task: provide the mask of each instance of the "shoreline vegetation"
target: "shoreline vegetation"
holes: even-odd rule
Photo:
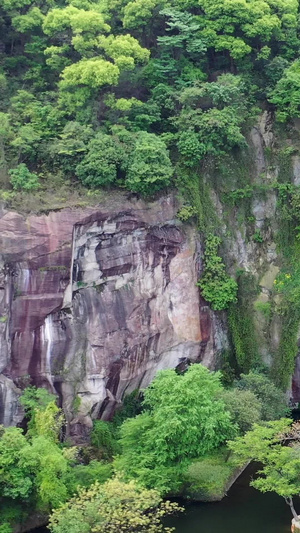
[[[252,371],[226,388],[222,383],[221,372],[212,372],[200,364],[192,364],[181,374],[173,370],[160,371],[150,386],[141,394],[137,391],[126,397],[122,407],[111,422],[95,421],[89,445],[81,447],[68,442],[61,442],[61,429],[64,423],[63,413],[56,405],[55,397],[43,389],[27,386],[20,399],[26,414],[26,428],[2,428],[0,443],[1,533],[16,531],[14,524],[23,512],[24,522],[36,513],[50,515],[50,532],[55,533],[68,533],[71,524],[75,532],[91,531],[93,527],[102,527],[101,531],[118,531],[121,526],[127,531],[130,523],[149,531],[166,531],[161,521],[163,516],[182,511],[181,507],[169,502],[168,497],[200,501],[219,501],[252,458],[262,461],[263,457],[251,455],[252,451],[242,449],[243,438],[255,431],[271,431],[274,438],[279,431],[286,432],[290,422],[280,417],[288,413],[285,396],[265,375]],[[270,409],[263,409],[271,400]],[[272,423],[273,418],[280,419]]]

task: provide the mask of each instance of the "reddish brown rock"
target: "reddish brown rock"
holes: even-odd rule
[[[0,220],[0,253],[1,261],[0,296],[1,371],[5,379],[6,390],[11,382],[10,403],[2,402],[1,417],[12,424],[16,418],[15,389],[13,383],[21,385],[30,377],[35,384],[45,386],[58,393],[68,419],[70,433],[84,439],[90,427],[90,415],[108,418],[125,393],[148,384],[159,369],[174,367],[186,360],[197,361],[204,360],[205,364],[211,364],[216,350],[221,349],[222,340],[216,338],[210,311],[203,301],[200,306],[197,283],[199,268],[199,244],[196,231],[176,221],[176,206],[172,195],[150,205],[140,201],[131,202],[125,199],[111,208],[107,206],[75,210],[67,209],[47,215],[25,217],[14,212],[5,213]],[[80,410],[74,411],[74,399],[77,395],[80,399]]]

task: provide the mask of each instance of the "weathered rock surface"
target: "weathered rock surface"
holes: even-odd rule
[[[292,524],[291,529],[292,533],[300,533],[300,516],[298,520],[294,518],[292,520]]]
[[[58,393],[68,418],[68,431],[75,438],[84,438],[91,425],[91,416],[108,418],[125,393],[147,385],[159,369],[174,367],[186,359],[213,366],[216,355],[226,342],[218,317],[213,316],[205,302],[201,302],[196,284],[200,267],[200,244],[195,230],[175,221],[176,209],[174,198],[170,196],[151,204],[123,199],[118,205],[76,210],[67,209],[47,215],[25,217],[13,212],[4,212],[0,220],[0,249],[1,267],[0,290],[0,339],[1,345],[0,368],[0,423],[10,424],[18,421],[17,388],[27,383],[29,375],[34,384],[47,387]]]
[[[116,193],[107,197],[100,206],[80,209],[66,209],[45,215],[26,217],[17,213],[0,210],[0,423],[16,424],[22,417],[17,400],[20,389],[30,381],[39,386],[45,386],[58,394],[68,420],[68,433],[75,439],[85,439],[91,427],[93,417],[109,418],[125,394],[138,387],[146,387],[159,369],[185,365],[186,360],[201,362],[214,370],[218,365],[219,354],[229,346],[226,322],[222,314],[212,312],[199,293],[196,283],[201,273],[201,246],[199,234],[194,226],[180,223],[176,217],[178,207],[172,194],[152,203],[148,203]],[[248,205],[250,225],[236,203],[229,211],[216,191],[212,191],[212,201],[220,221],[220,230],[224,236],[222,253],[230,274],[234,276],[240,268],[253,274],[261,291],[253,305],[254,323],[261,356],[266,364],[270,365],[279,345],[281,326],[280,318],[276,313],[268,319],[260,309],[274,298],[272,287],[281,266],[276,247],[278,224],[276,191],[271,187],[263,194],[255,193]],[[264,151],[273,144],[272,115],[264,113],[251,135],[253,165],[249,169],[253,183],[268,185],[276,180],[278,169],[268,166]],[[292,389],[292,400],[300,403],[300,355],[297,360]],[[296,155],[293,159],[293,181],[298,183],[299,161]],[[254,240],[254,232],[263,238]]]

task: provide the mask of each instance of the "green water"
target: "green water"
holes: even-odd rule
[[[253,466],[250,466],[237,481],[223,500],[217,503],[207,503],[191,504],[185,505],[186,509],[185,513],[168,521],[167,525],[176,527],[176,533],[290,533],[291,529],[291,514],[289,508],[285,503],[283,499],[272,493],[262,494],[253,488],[249,487],[249,482],[255,471]],[[296,509],[300,514],[300,500],[295,502]]]

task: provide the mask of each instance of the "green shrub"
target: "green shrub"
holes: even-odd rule
[[[19,190],[32,191],[38,189],[40,185],[38,176],[34,173],[31,173],[25,164],[21,163],[15,168],[9,171],[10,178],[10,182],[14,190]]]
[[[183,222],[190,220],[192,218],[197,216],[197,208],[191,205],[185,205],[181,207],[177,214],[178,219],[182,221]]]
[[[236,382],[236,387],[241,390],[247,390],[252,391],[259,400],[260,400],[262,408],[261,415],[263,420],[275,420],[288,415],[289,414],[289,410],[287,406],[287,402],[286,395],[278,388],[274,384],[268,377],[257,372],[252,371],[247,374],[241,374],[241,379]]]
[[[228,322],[236,363],[240,371],[247,372],[259,363],[260,360],[253,316],[253,302],[260,290],[256,281],[253,275],[244,271],[239,271],[237,278],[238,287],[237,296],[237,303],[230,305],[228,316]]]
[[[163,140],[156,135],[145,132],[139,132],[133,153],[130,157],[127,171],[125,184],[128,189],[146,196],[154,194],[159,190],[168,186],[170,183],[174,170],[170,160],[168,151]]]
[[[259,229],[257,230],[256,230],[252,237],[252,240],[257,243],[261,243],[263,242],[263,238]]]
[[[76,465],[69,469],[68,473],[65,476],[65,482],[67,486],[69,494],[73,494],[77,491],[78,487],[88,487],[97,481],[97,482],[101,484],[108,480],[112,475],[112,467],[111,463],[104,463],[96,460],[92,460],[88,465]]]
[[[212,234],[209,234],[206,239],[205,243],[204,262],[204,273],[198,283],[204,298],[207,302],[211,303],[212,309],[220,311],[227,308],[231,302],[236,302],[237,286],[237,282],[226,274],[225,266],[222,259],[218,254],[218,248],[221,242],[220,238]]]
[[[224,495],[227,484],[235,470],[236,467],[233,462],[226,461],[229,452],[224,449],[220,449],[215,453],[198,460],[192,462],[185,473],[184,478],[184,495],[192,499],[207,501],[220,500]]]
[[[300,103],[299,99],[300,79],[300,62],[298,59],[289,65],[290,66],[284,70],[283,75],[277,83],[270,97],[270,101],[277,106],[277,119],[282,122],[283,122],[290,118],[300,117]]]
[[[7,523],[2,523],[0,526],[0,533],[13,533],[13,530],[10,524],[6,522]]]
[[[113,455],[116,451],[115,437],[113,433],[113,429],[111,423],[100,420],[96,420],[93,425],[93,429],[91,435],[91,444],[100,450],[103,459],[111,459]]]
[[[87,147],[87,151],[81,162],[76,166],[76,174],[85,186],[95,188],[113,184],[117,179],[119,169],[125,156],[125,154],[122,146],[115,137],[99,132],[89,143]]]
[[[240,389],[240,390],[233,389],[231,390],[226,390],[222,392],[221,396],[225,404],[225,407],[231,415],[232,419],[238,426],[242,434],[249,430],[251,430],[254,423],[258,423],[261,419],[262,413],[262,406],[261,402],[258,398],[252,391]]]

